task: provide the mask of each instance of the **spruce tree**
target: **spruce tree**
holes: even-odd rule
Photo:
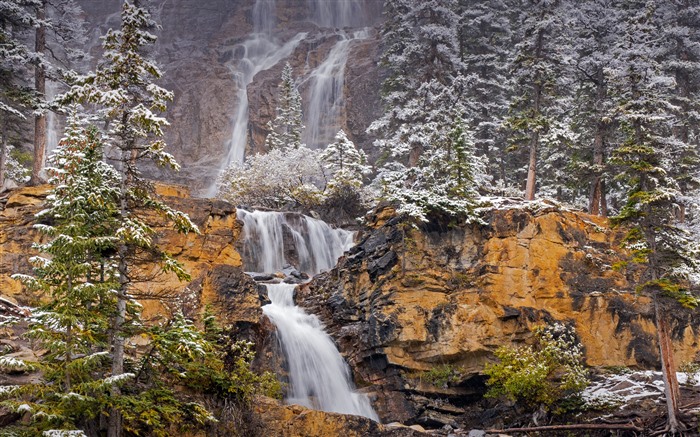
[[[9,147],[21,140],[29,111],[35,102],[35,95],[23,80],[27,75],[26,67],[33,57],[33,52],[25,42],[27,26],[34,23],[34,18],[24,9],[22,4],[16,1],[5,1],[0,3],[0,189],[4,187],[8,169]]]
[[[361,149],[357,149],[354,143],[349,139],[344,131],[340,130],[335,137],[335,142],[328,145],[324,151],[320,154],[320,158],[331,172],[331,181],[329,181],[329,189],[334,190],[344,187],[351,187],[358,190],[363,184],[363,178],[369,173],[370,169],[367,165],[367,158],[365,154]]]
[[[266,150],[290,148],[298,149],[301,145],[301,133],[304,128],[302,120],[302,104],[301,97],[296,87],[292,73],[292,68],[290,64],[286,63],[282,73],[282,77],[281,88],[279,94],[275,118],[267,123],[267,127],[269,131],[265,141]]]
[[[125,1],[121,11],[121,29],[108,31],[104,38],[104,55],[95,72],[85,76],[64,96],[62,100],[92,103],[101,108],[104,119],[109,122],[108,140],[112,148],[111,157],[117,162],[120,178],[118,189],[119,208],[118,213],[119,226],[114,235],[121,241],[117,246],[117,267],[119,274],[116,314],[114,321],[112,343],[112,373],[115,378],[124,374],[125,340],[130,334],[128,327],[128,305],[134,302],[135,287],[138,280],[138,263],[149,262],[157,263],[163,273],[173,273],[183,280],[189,277],[180,264],[156,246],[153,241],[154,231],[147,220],[148,215],[155,214],[170,222],[179,232],[198,232],[197,228],[184,213],[171,208],[157,198],[153,184],[142,176],[141,169],[145,161],[152,161],[159,165],[175,169],[180,169],[174,158],[164,150],[163,130],[169,123],[157,113],[164,111],[168,101],[172,100],[172,93],[152,82],[161,77],[161,72],[155,63],[146,56],[144,47],[155,42],[156,37],[147,30],[156,27],[147,10]],[[120,437],[122,428],[122,406],[115,405],[110,414],[108,437]]]
[[[626,240],[637,261],[645,265],[645,274],[638,288],[650,294],[654,303],[668,415],[668,430],[672,435],[682,429],[678,420],[679,404],[679,392],[669,328],[664,302],[670,297],[689,307],[696,307],[700,301],[689,292],[689,281],[696,276],[700,268],[697,243],[687,231],[677,223],[675,212],[678,204],[682,203],[680,187],[674,171],[674,157],[683,146],[672,134],[675,117],[671,102],[676,81],[662,66],[663,53],[658,3],[638,1],[625,3],[626,26],[613,50],[619,62],[613,78],[618,98],[616,109],[624,136],[623,141],[614,149],[611,162],[617,166],[617,177],[626,187],[626,203],[614,220],[631,226]],[[700,167],[695,165],[691,172],[696,173]]]
[[[15,275],[31,289],[42,293],[47,302],[36,309],[29,320],[27,336],[46,351],[38,365],[44,376],[41,381],[14,388],[5,404],[15,410],[24,405],[33,418],[31,427],[38,431],[53,429],[69,430],[84,429],[97,412],[103,410],[111,387],[124,381],[109,378],[109,339],[110,321],[116,310],[115,290],[119,287],[118,273],[108,255],[116,250],[118,242],[115,233],[118,227],[118,197],[119,175],[111,166],[103,162],[102,136],[95,127],[87,126],[75,111],[69,119],[66,135],[49,161],[52,166],[47,169],[53,186],[47,197],[45,208],[37,216],[39,230],[49,241],[35,245],[41,256],[33,257],[34,275]]]
[[[528,152],[525,192],[525,200],[533,200],[538,187],[537,180],[537,169],[544,142],[549,142],[549,156],[557,160],[562,154],[556,155],[556,150],[569,135],[560,116],[563,111],[565,93],[560,80],[566,77],[561,71],[562,65],[558,49],[557,35],[561,35],[563,27],[561,2],[557,0],[527,0],[523,2],[517,25],[519,31],[516,35],[517,41],[512,67],[519,92],[511,105],[511,114],[507,121],[512,133],[511,148],[523,148]],[[553,162],[550,167],[556,168],[557,163]]]

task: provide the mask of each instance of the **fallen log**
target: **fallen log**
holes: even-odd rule
[[[583,429],[588,430],[595,430],[599,429],[606,430],[625,430],[642,432],[644,429],[633,424],[572,424],[570,425],[554,425],[546,426],[524,427],[520,428],[494,429],[486,430],[486,433],[491,434],[497,434],[519,432],[556,431],[565,430],[579,430]]]

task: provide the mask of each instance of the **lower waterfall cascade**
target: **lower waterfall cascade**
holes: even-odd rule
[[[286,402],[324,411],[364,416],[379,422],[378,417],[366,395],[354,391],[349,369],[329,335],[324,331],[321,323],[315,315],[308,314],[293,302],[295,284],[266,284],[271,303],[263,307],[263,312],[277,328],[277,334],[285,354],[289,370],[289,390]]]
[[[279,341],[287,361],[289,385],[286,401],[291,404],[297,404],[324,411],[363,416],[379,422],[378,417],[366,395],[355,391],[349,368],[317,316],[309,314],[294,304],[294,291],[297,284],[283,283],[265,283],[271,303],[262,307],[263,312],[276,328]],[[245,256],[245,265],[250,274],[287,272],[297,270],[312,275],[332,268],[343,253],[352,246],[354,233],[343,229],[334,229],[324,222],[307,216],[268,211],[247,211],[239,208],[237,215],[243,223],[243,252]],[[292,251],[297,265],[293,266],[286,256]]]

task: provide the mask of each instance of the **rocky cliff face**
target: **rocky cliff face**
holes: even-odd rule
[[[196,317],[203,311],[205,306],[212,305],[226,323],[244,329],[247,336],[253,336],[258,330],[262,315],[260,298],[257,285],[243,272],[241,258],[234,246],[241,232],[241,224],[237,221],[235,208],[225,202],[190,198],[185,188],[161,186],[157,189],[171,206],[187,212],[200,229],[201,234],[179,234],[167,226],[156,226],[158,244],[183,264],[192,277],[192,282],[181,283],[172,275],[163,275],[148,283],[138,285],[145,293],[166,298],[159,300],[143,300],[145,317],[150,318],[165,315],[175,310],[184,310],[186,315]],[[21,188],[10,192],[3,207],[0,201],[0,297],[7,298],[22,305],[35,304],[40,297],[29,295],[19,282],[11,278],[11,274],[32,272],[28,259],[38,254],[31,246],[43,236],[31,227],[35,223],[34,214],[42,208],[48,186]]]
[[[167,117],[171,124],[166,139],[170,150],[182,165],[182,171],[177,174],[154,168],[148,171],[157,180],[185,183],[196,193],[212,184],[230,149],[237,109],[241,102],[237,81],[247,64],[244,44],[254,32],[255,0],[174,0],[161,3],[152,13],[163,29],[156,32],[159,38],[154,50],[154,57],[162,68],[164,75],[161,85],[175,93],[175,101],[169,106]],[[303,31],[306,35],[291,53],[259,71],[244,90],[249,102],[249,123],[244,127],[248,153],[261,152],[267,131],[265,125],[273,117],[282,68],[287,61],[291,63],[304,103],[305,113],[310,111],[311,90],[315,82],[309,77],[322,64],[338,41],[349,36],[357,29],[376,25],[381,17],[381,2],[373,0],[351,0],[346,2],[354,7],[351,17],[343,23],[326,16],[318,8],[324,1],[277,0],[262,2],[272,6],[270,39],[281,45]],[[371,121],[377,117],[380,106],[379,99],[378,38],[375,31],[369,31],[367,39],[353,41],[350,45],[342,83],[343,91],[332,120],[326,120],[327,130],[319,141],[326,144],[339,128],[344,128],[359,145],[368,146],[371,142],[365,131]],[[119,27],[119,0],[100,1],[80,0],[90,29],[91,53],[96,57],[102,56],[98,46],[99,37],[108,27]]]
[[[459,406],[478,398],[484,384],[479,374],[498,346],[527,342],[535,325],[557,320],[574,326],[584,346],[588,366],[626,366],[646,368],[659,366],[652,307],[648,299],[635,293],[632,284],[635,272],[622,273],[613,268],[625,255],[619,252],[620,233],[610,230],[602,219],[538,203],[526,209],[520,205],[491,211],[486,218],[487,225],[461,226],[440,226],[433,224],[420,230],[401,227],[386,210],[374,217],[375,226],[336,268],[315,280],[298,294],[297,300],[311,312],[319,314],[350,363],[359,382],[377,387],[375,407],[383,420],[415,421],[430,425],[447,424],[464,412]],[[672,308],[677,361],[693,359],[698,347],[698,319],[686,310]],[[456,384],[428,384],[426,371],[439,365],[447,365],[461,376]]]

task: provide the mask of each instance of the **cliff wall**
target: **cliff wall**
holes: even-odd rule
[[[383,420],[450,423],[449,416],[463,413],[459,406],[478,398],[484,387],[480,374],[498,346],[524,344],[531,338],[531,329],[538,324],[560,321],[574,326],[584,347],[588,366],[625,366],[650,369],[659,365],[651,300],[634,292],[635,270],[617,271],[616,266],[627,256],[618,249],[622,232],[611,230],[605,220],[538,202],[525,206],[517,204],[488,212],[485,225],[428,225],[420,229],[402,227],[386,209],[373,217],[374,226],[339,264],[337,268],[318,277],[298,294],[297,301],[311,312],[320,315],[356,374],[356,379],[376,391],[378,412]],[[674,306],[671,311],[677,362],[693,360],[698,348],[698,318],[690,312]],[[426,382],[425,372],[440,365],[447,365],[461,376],[458,383],[436,386]],[[436,398],[451,399],[452,407],[435,404]]]

